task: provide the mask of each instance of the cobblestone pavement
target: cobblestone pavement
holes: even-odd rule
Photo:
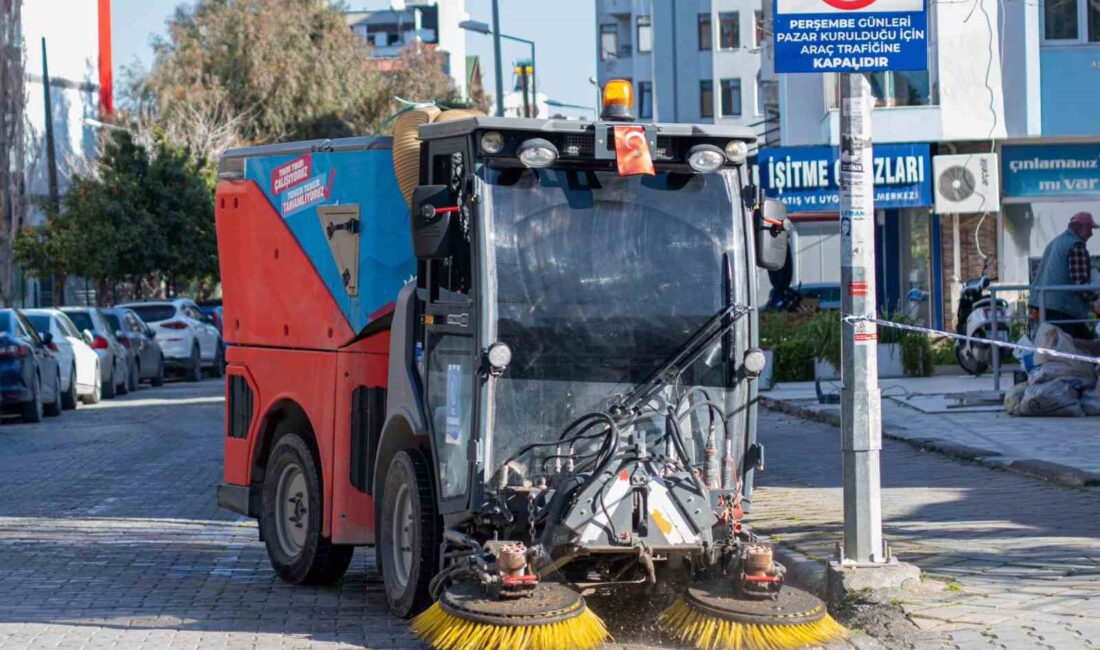
[[[4,423],[0,429],[0,548],[0,649],[54,648],[71,649],[275,649],[421,648],[402,622],[388,615],[371,549],[360,549],[343,583],[331,588],[293,587],[280,582],[272,572],[252,521],[219,510],[215,502],[215,488],[221,477],[224,405],[221,382],[211,380],[198,384],[171,384],[162,389],[149,389],[35,425]],[[636,629],[605,648],[640,650],[659,635]]]
[[[884,531],[896,555],[919,566],[937,589],[925,589],[897,603],[924,632],[913,645],[918,648],[1055,648],[1059,650],[1100,648],[1100,489],[1068,489],[1028,477],[954,460],[888,439],[882,453]],[[768,469],[758,477],[752,519],[755,526],[814,558],[831,557],[842,534],[839,433],[837,427],[761,410],[760,430],[768,455]]]

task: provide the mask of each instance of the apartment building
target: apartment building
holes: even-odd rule
[[[628,79],[634,82],[637,118],[665,122],[720,123],[751,127],[762,134],[763,107],[760,89],[760,53],[763,40],[761,0],[596,0],[597,56],[597,77],[601,86],[611,79]]]

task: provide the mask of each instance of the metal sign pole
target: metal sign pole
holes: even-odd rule
[[[844,525],[843,561],[864,564],[885,562],[882,534],[880,474],[881,409],[877,367],[877,326],[873,323],[844,321],[842,325],[842,385],[841,398]],[[860,316],[875,315],[874,194],[871,115],[873,100],[867,80],[859,73],[841,74],[841,169],[840,173],[842,313]]]

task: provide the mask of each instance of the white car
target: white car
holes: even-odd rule
[[[193,301],[188,299],[175,299],[170,301],[157,301],[121,304],[117,307],[131,309],[152,328],[163,353],[166,366],[183,371],[188,382],[201,380],[203,370],[207,369],[212,377],[221,377],[224,370],[224,348],[220,333],[211,319],[205,315]]]
[[[41,335],[50,332],[52,336],[52,344],[56,345],[59,356],[59,369],[61,386],[62,408],[71,409],[76,407],[78,399],[86,404],[97,404],[101,398],[102,382],[99,357],[86,341],[84,336],[65,313],[54,309],[25,309],[22,313]]]

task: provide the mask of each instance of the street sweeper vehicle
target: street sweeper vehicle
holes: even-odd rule
[[[756,272],[785,263],[789,223],[780,204],[761,198],[746,163],[752,132],[723,125],[641,124],[632,118],[633,95],[627,81],[605,87],[603,116],[596,121],[495,118],[468,111],[418,107],[397,117],[393,136],[290,143],[229,151],[221,160],[216,205],[228,368],[224,482],[217,490],[220,505],[255,519],[276,574],[292,583],[332,583],[345,573],[355,546],[373,545],[391,613],[412,618],[412,631],[438,650],[597,648],[610,634],[584,597],[675,594],[658,622],[671,636],[703,648],[785,648],[826,641],[845,633],[816,598],[784,584],[784,570],[742,521],[752,502],[753,474],[764,466],[764,450],[756,440],[756,382],[766,358],[756,346]]]

